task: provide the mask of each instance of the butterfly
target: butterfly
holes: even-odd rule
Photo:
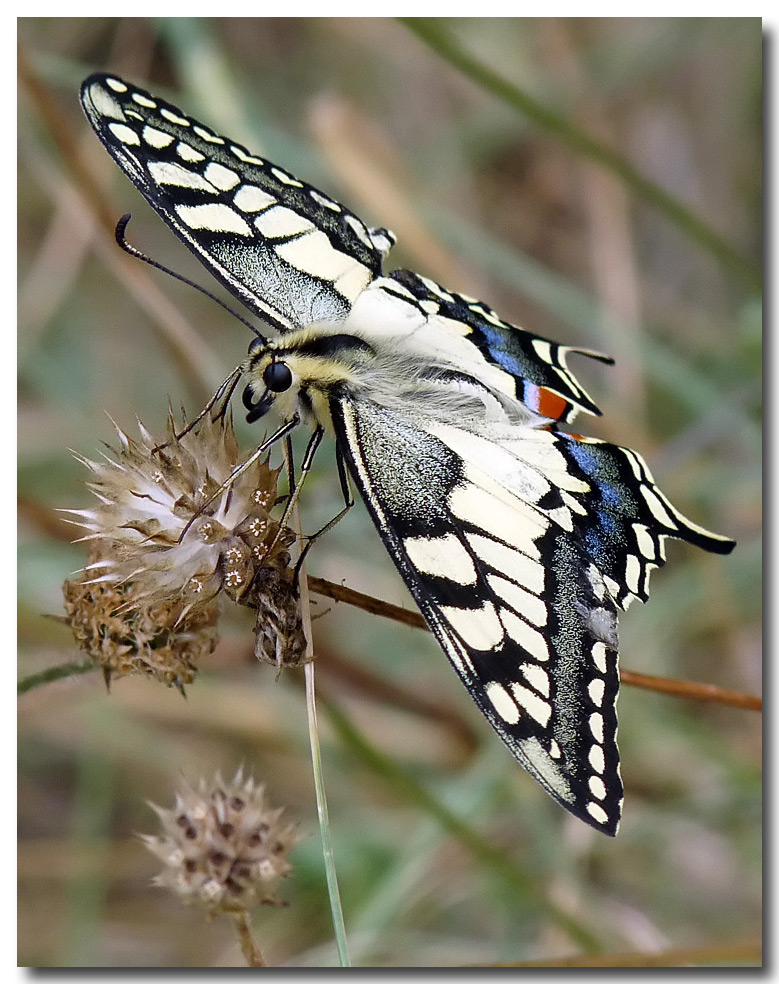
[[[665,562],[664,541],[670,536],[725,555],[735,544],[683,517],[657,487],[645,461],[635,451],[565,430],[579,412],[600,412],[567,366],[572,353],[612,361],[591,351],[565,346],[503,321],[486,305],[407,270],[382,271],[395,237],[386,229],[372,227],[332,198],[193,119],[168,102],[107,73],[86,79],[80,95],[88,120],[109,153],[167,224],[225,286],[276,333],[270,340],[258,333],[241,368],[249,421],[275,410],[285,433],[300,425],[312,428],[311,453],[326,433],[334,439],[343,486],[349,472],[391,557],[438,642],[478,707],[520,763],[565,809],[605,834],[615,835],[624,803],[617,744],[618,614],[636,598],[646,602],[650,572]]]

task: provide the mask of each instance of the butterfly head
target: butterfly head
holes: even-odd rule
[[[290,391],[293,387],[295,380],[292,370],[282,354],[276,351],[276,345],[261,336],[251,342],[244,367],[244,371],[249,380],[242,393],[242,401],[247,411],[247,421],[251,423],[266,415],[275,405],[277,397]]]
[[[275,408],[284,420],[297,414],[302,419],[330,430],[329,400],[336,391],[360,384],[361,368],[371,353],[371,347],[360,338],[335,332],[330,325],[323,328],[309,328],[287,335],[278,340],[255,339],[250,346],[243,370],[248,380],[242,399],[247,411],[247,422],[254,422]]]

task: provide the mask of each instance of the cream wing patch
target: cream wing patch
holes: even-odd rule
[[[446,578],[460,585],[475,584],[477,579],[476,567],[472,558],[463,545],[458,537],[451,533],[440,537],[425,537],[409,538],[404,541],[404,549],[417,570],[430,575]]]
[[[469,647],[475,650],[488,651],[493,649],[500,645],[504,636],[504,631],[495,607],[491,602],[485,602],[478,608],[461,608],[449,606],[442,606],[440,610],[442,615],[453,629]]]

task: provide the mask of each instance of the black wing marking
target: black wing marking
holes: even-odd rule
[[[615,835],[621,813],[622,793],[616,737],[617,657],[617,610],[594,563],[577,542],[532,505],[514,495],[486,473],[464,461],[437,437],[420,429],[407,417],[368,401],[331,400],[331,412],[342,451],[388,551],[428,623],[475,702],[522,765],[570,812],[605,833]]]
[[[368,228],[359,218],[325,194],[251,153],[235,142],[219,136],[166,101],[111,75],[95,74],[82,83],[81,99],[86,115],[106,149],[168,225],[199,258],[241,301],[279,330],[290,330],[317,321],[337,321],[345,317],[359,293],[381,272],[382,260],[395,241],[388,230]]]
[[[735,546],[735,541],[706,530],[684,517],[670,502],[655,484],[647,464],[637,452],[595,439],[558,433],[554,435],[558,448],[565,456],[571,474],[581,477],[591,487],[585,496],[579,496],[584,512],[574,517],[574,523],[583,546],[596,563],[617,603],[625,609],[634,598],[647,601],[650,572],[665,563],[665,538],[683,539],[712,553],[729,554]]]

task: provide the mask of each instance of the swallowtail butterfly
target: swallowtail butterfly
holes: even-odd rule
[[[616,834],[623,800],[617,744],[618,612],[636,598],[646,601],[650,571],[664,563],[664,540],[671,536],[724,555],[735,544],[684,519],[655,485],[646,463],[636,452],[563,430],[579,411],[600,412],[566,365],[569,354],[598,355],[564,346],[502,321],[488,306],[407,270],[381,271],[395,237],[384,228],[372,228],[332,198],[198,122],[165,101],[108,74],[95,74],[84,82],[81,97],[86,116],[109,153],[174,232],[235,295],[276,332],[275,339],[255,339],[241,370],[247,382],[243,400],[253,420],[274,408],[291,427],[299,422],[334,436],[339,457],[359,490],[386,548],[439,643],[482,713],[522,765],[565,809],[606,834]]]

